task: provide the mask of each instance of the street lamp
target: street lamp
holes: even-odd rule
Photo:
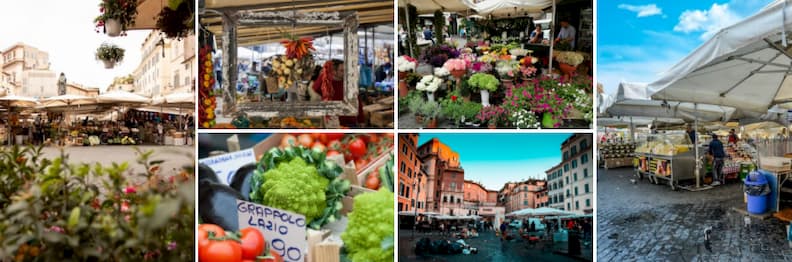
[[[414,223],[413,228],[412,237],[414,240],[414,236],[417,226],[417,212],[418,194],[419,189],[418,189],[420,182],[420,172],[417,178],[419,179],[414,179],[413,184],[413,188],[414,198],[412,199],[415,203],[413,204],[414,212]]]

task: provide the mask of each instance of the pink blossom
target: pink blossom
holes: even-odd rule
[[[51,226],[49,229],[49,231],[59,233],[64,233],[65,231],[64,229],[58,226]]]
[[[124,200],[121,205],[120,211],[123,212],[128,212],[129,210],[129,205],[127,201],[125,200]]]
[[[133,186],[129,186],[123,191],[127,194],[135,194],[136,192],[136,188]]]

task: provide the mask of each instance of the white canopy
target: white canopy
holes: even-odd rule
[[[195,100],[195,93],[189,92],[179,92],[163,96],[158,96],[152,99],[152,104],[155,105],[167,107],[184,108],[188,109],[190,108],[194,108]]]
[[[54,96],[40,100],[45,102],[41,107],[57,107],[71,105],[78,105],[95,104],[96,98],[86,96],[66,94],[67,95]]]
[[[706,104],[700,104],[696,107],[693,103],[673,102],[667,102],[655,100],[650,100],[647,91],[646,84],[638,83],[620,83],[617,95],[616,102],[606,109],[607,113],[613,116],[640,116],[647,117],[676,118],[691,121],[695,120],[696,116],[702,121],[726,121],[730,120],[735,112],[735,108],[729,107]]]
[[[576,215],[576,213],[548,207],[542,207],[536,209],[528,208],[515,211],[511,213],[507,214],[507,216],[519,217],[526,216],[559,216],[572,215]]]
[[[425,0],[404,0],[402,1],[398,1],[400,7],[405,7],[409,4],[415,6],[419,14],[431,13],[437,10],[443,10],[447,12],[459,12],[471,9],[461,1],[463,0],[433,0],[429,1]]]
[[[631,122],[636,126],[646,126],[650,124],[683,124],[686,122],[684,120],[675,118],[667,118],[639,117],[624,117],[618,118],[612,117],[610,118],[597,118],[597,124],[600,126],[629,126]]]
[[[98,102],[103,103],[108,103],[131,104],[141,104],[150,103],[151,99],[144,97],[140,95],[125,91],[115,90],[116,91],[111,91],[100,95],[96,98]]]
[[[37,105],[38,105],[38,101],[34,98],[14,95],[6,95],[8,96],[0,97],[0,101],[4,104],[8,103],[8,106],[17,107],[33,107]]]
[[[552,5],[554,0],[487,0],[476,3],[472,0],[460,0],[466,5],[480,14],[489,14],[501,10],[514,10],[515,8],[521,13],[525,11],[539,11]]]
[[[654,99],[704,103],[730,106],[743,110],[763,114],[774,104],[792,101],[792,78],[788,76],[792,70],[792,53],[782,40],[784,34],[788,39],[792,25],[792,5],[782,0],[777,0],[752,16],[723,29],[665,73],[657,80],[648,86]]]

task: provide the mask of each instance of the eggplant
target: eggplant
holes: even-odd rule
[[[245,165],[244,165],[238,169],[233,177],[231,182],[230,187],[240,192],[243,197],[244,195],[244,200],[249,201],[249,197],[251,192],[251,180],[254,175],[257,168],[257,163],[250,163]]]
[[[199,174],[199,183],[203,181],[208,181],[214,183],[220,184],[221,183],[214,170],[206,165],[204,164],[199,164],[198,172]]]
[[[199,185],[199,216],[204,223],[209,223],[217,225],[228,231],[239,231],[237,208],[237,200],[245,200],[244,196],[234,189],[228,186],[207,181],[202,181]]]

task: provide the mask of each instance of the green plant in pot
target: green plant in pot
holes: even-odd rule
[[[489,102],[489,92],[495,92],[500,84],[500,83],[496,77],[490,74],[484,73],[476,73],[467,80],[468,84],[481,92],[482,105],[486,107],[490,105]]]
[[[122,61],[124,57],[125,50],[113,44],[104,43],[98,48],[97,48],[95,56],[97,60],[104,62],[105,68],[109,69],[114,67],[114,66]]]
[[[437,118],[441,111],[441,107],[439,103],[432,101],[428,101],[421,106],[420,110],[423,117],[424,126],[428,128],[437,128]]]
[[[138,0],[102,0],[99,5],[100,15],[94,19],[97,33],[103,32],[109,36],[114,37],[126,34],[126,30],[130,27],[135,24],[135,18],[137,14]]]
[[[409,109],[415,116],[416,123],[421,124],[423,123],[423,116],[421,108],[425,102],[423,99],[420,91],[411,91],[408,95],[409,99],[407,103],[407,106]]]

